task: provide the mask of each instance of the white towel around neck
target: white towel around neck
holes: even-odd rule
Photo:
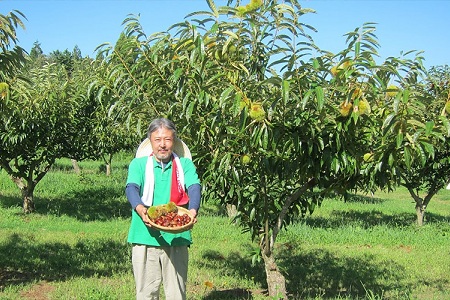
[[[145,181],[143,189],[143,194],[141,198],[143,202],[146,206],[151,206],[153,203],[154,181],[154,167],[153,163],[154,163],[153,155],[149,155],[147,160],[145,172]],[[179,157],[173,151],[174,161],[177,165],[177,178],[183,190],[185,190],[184,183],[184,174]],[[164,171],[164,166],[162,170]]]

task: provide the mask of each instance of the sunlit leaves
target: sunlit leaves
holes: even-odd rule
[[[18,40],[16,30],[19,26],[20,27],[25,30],[25,26],[22,19],[26,19],[25,15],[21,12],[17,10],[13,10],[6,15],[0,15],[0,48],[2,53],[6,52],[11,48],[13,44],[17,44]]]
[[[25,29],[22,19],[26,19],[24,14],[19,11],[15,10],[5,15],[0,14],[0,82],[8,79],[14,77],[18,70],[23,64],[25,60],[25,51],[18,44],[18,40],[16,31],[18,27]]]

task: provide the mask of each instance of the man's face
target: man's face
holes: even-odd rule
[[[172,155],[172,151],[174,140],[174,133],[168,129],[163,127],[151,133],[150,139],[154,155],[157,161],[161,161],[166,162],[170,161]]]

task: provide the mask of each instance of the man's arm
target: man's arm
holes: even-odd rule
[[[132,183],[128,183],[126,187],[125,192],[126,196],[132,207],[138,214],[146,225],[150,227],[149,219],[147,213],[147,209],[143,203],[140,196],[140,187],[136,184]]]
[[[134,209],[140,204],[144,205],[143,204],[143,203],[140,196],[140,188],[137,184],[133,183],[130,183],[126,185],[126,187],[125,192],[126,196],[132,207]]]
[[[192,214],[194,210],[195,212],[194,217],[196,216],[198,212],[200,207],[201,197],[201,185],[199,184],[194,184],[190,186],[189,186],[187,190],[187,193],[189,197],[189,209]]]

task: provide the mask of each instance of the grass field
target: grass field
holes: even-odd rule
[[[113,162],[113,174],[108,177],[104,175],[104,166],[97,162],[81,162],[82,175],[77,175],[72,171],[70,161],[60,160],[35,190],[36,214],[22,215],[20,193],[4,172],[0,170],[0,299],[134,299],[134,284],[131,270],[130,247],[126,242],[131,210],[124,194],[127,163],[132,156],[122,155]],[[420,228],[416,226],[414,204],[406,191],[399,189],[394,194],[378,193],[371,197],[355,195],[346,202],[336,199],[327,199],[312,215],[300,220],[281,233],[277,241],[276,253],[277,261],[287,280],[287,287],[291,299],[450,299],[450,191],[444,189],[431,201],[426,214],[426,224]],[[190,250],[190,263],[188,287],[188,299],[267,299],[263,264],[251,265],[251,256],[257,247],[241,229],[234,226],[215,203],[204,203],[193,233],[194,243]]]

